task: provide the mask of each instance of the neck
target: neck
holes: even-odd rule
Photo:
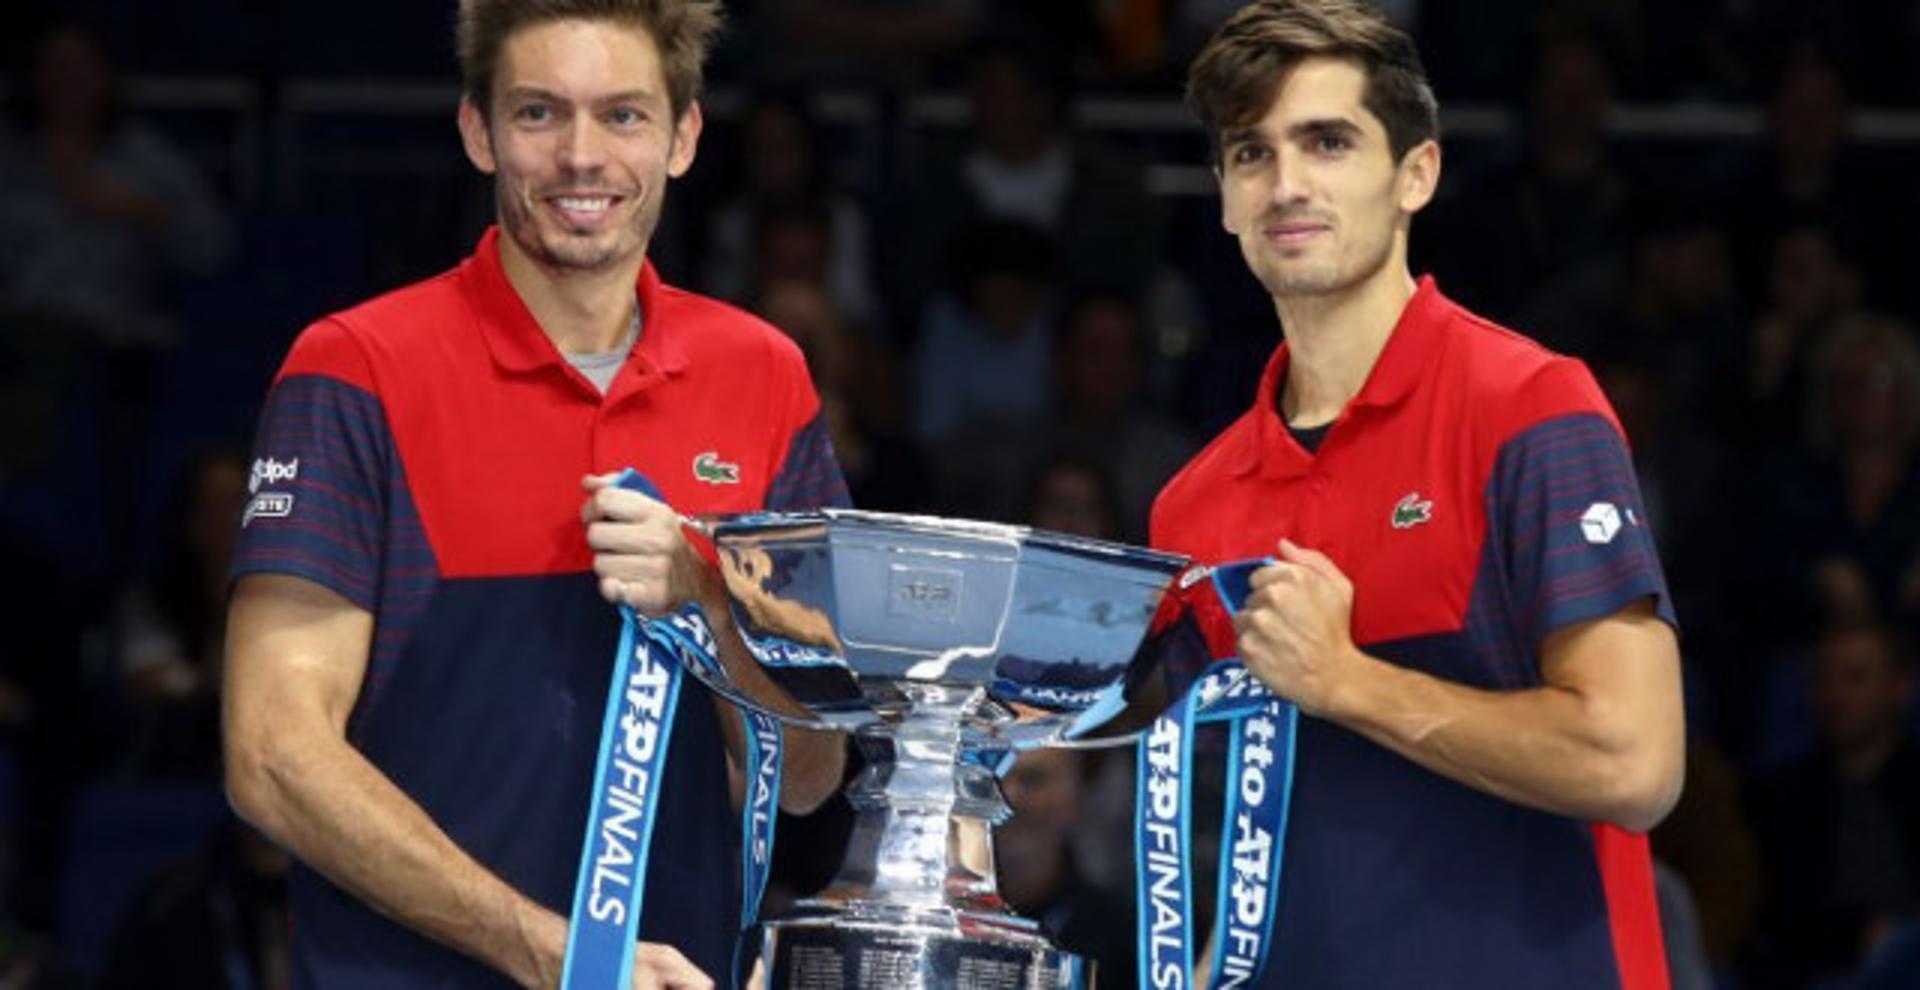
[[[1416,288],[1404,262],[1404,252],[1396,251],[1394,259],[1363,283],[1343,292],[1312,296],[1274,297],[1290,353],[1283,399],[1283,413],[1288,424],[1308,428],[1331,422],[1364,385]]]
[[[503,230],[498,239],[504,273],[545,334],[562,354],[600,354],[615,350],[624,340],[632,324],[636,304],[635,290],[645,251],[636,253],[633,259],[598,270],[557,269],[527,256],[514,238]]]

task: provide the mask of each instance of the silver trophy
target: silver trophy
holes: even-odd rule
[[[1088,985],[1084,961],[1049,944],[1035,923],[1012,914],[997,892],[990,828],[1009,817],[992,767],[1013,751],[1051,745],[1090,746],[1124,742],[1167,708],[1172,696],[1147,639],[1157,608],[1187,561],[1181,557],[1013,526],[845,510],[727,516],[706,521],[736,624],[756,664],[694,671],[723,696],[795,724],[852,732],[868,765],[848,790],[857,820],[844,862],[830,887],[764,928],[761,955],[771,990],[964,987],[1044,990]]]

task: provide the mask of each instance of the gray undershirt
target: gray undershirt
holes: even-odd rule
[[[607,393],[613,380],[629,356],[639,337],[641,326],[640,307],[636,304],[632,323],[623,341],[610,351],[588,354],[564,354],[567,361],[597,388],[603,396]]]

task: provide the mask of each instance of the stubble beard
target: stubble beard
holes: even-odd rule
[[[525,254],[543,267],[558,271],[586,273],[603,272],[631,259],[634,254],[643,252],[659,219],[661,205],[658,196],[642,202],[625,225],[608,231],[605,239],[575,236],[564,229],[552,234],[545,233],[534,213],[538,208],[515,194],[502,183],[496,183],[496,199],[501,225]],[[625,195],[638,196],[640,192],[636,190]]]
[[[1370,245],[1350,264],[1345,264],[1340,256],[1314,264],[1270,264],[1258,276],[1270,295],[1281,298],[1309,298],[1340,294],[1364,283],[1384,269],[1392,255],[1393,240],[1390,233],[1376,245]]]

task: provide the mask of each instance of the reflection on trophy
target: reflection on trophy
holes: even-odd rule
[[[1010,751],[1049,745],[1089,746],[1125,741],[1167,707],[1170,697],[1147,637],[1156,609],[1187,561],[1176,556],[1011,526],[841,510],[730,516],[709,523],[734,617],[759,669],[695,669],[695,673],[728,698],[797,724],[852,732],[868,764],[849,792],[857,819],[850,847],[832,885],[788,917],[766,925],[760,952],[770,988],[1061,988],[1089,985],[1081,959],[1049,945],[1036,924],[1011,914],[997,892],[990,829],[1009,815],[992,768]]]

